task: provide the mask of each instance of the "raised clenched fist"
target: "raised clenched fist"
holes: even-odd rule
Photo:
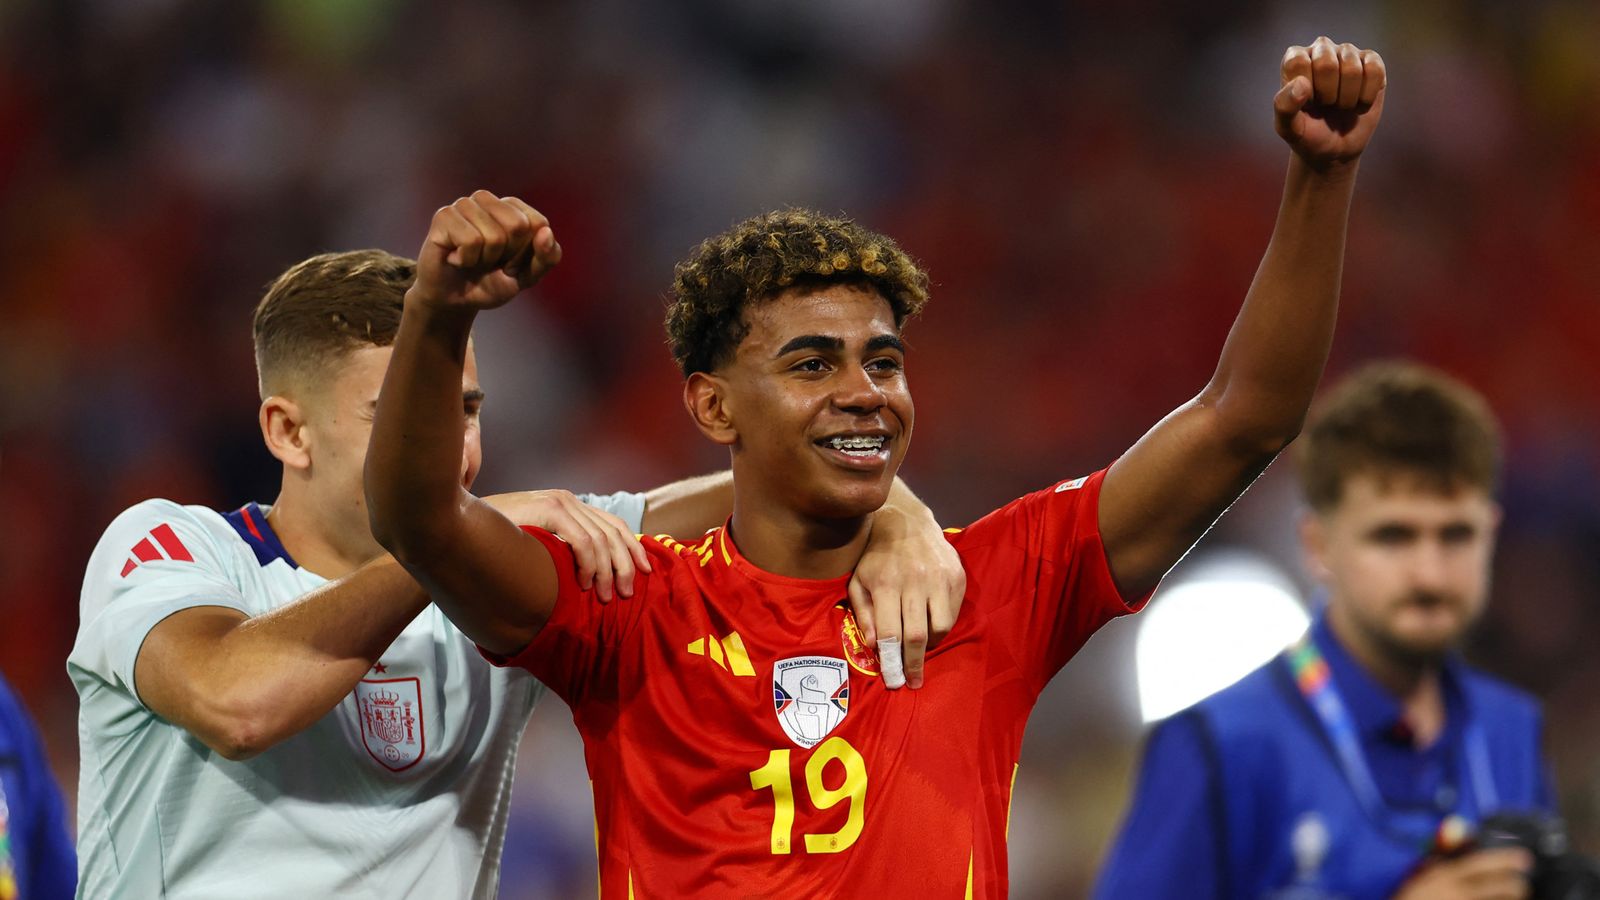
[[[546,217],[516,197],[499,197],[481,189],[436,211],[418,257],[417,280],[408,294],[408,302],[422,302],[434,307],[476,310],[499,307],[536,282],[561,259],[561,248]]]
[[[1336,44],[1326,36],[1317,38],[1310,46],[1291,46],[1286,50],[1281,67],[1281,87],[1274,100],[1277,133],[1311,166],[1318,168],[1354,161],[1364,151],[1382,115],[1386,85],[1386,72],[1383,60],[1376,51],[1361,49],[1350,43]]]

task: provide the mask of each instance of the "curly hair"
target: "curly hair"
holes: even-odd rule
[[[390,346],[398,331],[404,296],[416,276],[416,262],[379,249],[320,254],[295,264],[275,279],[255,310],[253,322],[254,346],[262,398],[281,390],[288,384],[314,384],[330,363],[363,346]]]
[[[844,218],[826,216],[807,209],[790,208],[753,217],[701,243],[691,256],[677,265],[665,323],[672,354],[685,375],[710,371],[728,361],[749,330],[745,309],[795,287],[853,284],[876,290],[891,306],[897,327],[920,312],[928,298],[928,276],[893,240]]]
[[[1366,473],[1385,479],[1398,475],[1417,478],[1426,486],[1445,494],[1466,486],[1496,492],[1502,451],[1499,427],[1485,399],[1471,388],[1433,368],[1408,362],[1391,361],[1368,364],[1337,385],[1319,405],[1295,450],[1302,487],[1312,508],[1325,513],[1338,504],[1347,478]]]

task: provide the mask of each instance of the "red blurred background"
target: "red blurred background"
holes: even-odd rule
[[[896,237],[933,272],[934,303],[908,331],[921,426],[905,476],[949,523],[963,523],[1024,491],[1102,466],[1204,382],[1266,242],[1287,154],[1271,131],[1270,104],[1283,47],[1325,33],[1383,51],[1392,81],[1384,124],[1361,172],[1332,375],[1374,356],[1408,355],[1443,367],[1487,393],[1507,428],[1506,514],[1493,604],[1469,657],[1545,700],[1562,804],[1582,848],[1600,851],[1600,606],[1600,55],[1600,8],[1592,0],[1291,2],[932,0],[453,2],[406,0],[139,1],[15,0],[0,6],[0,566],[0,667],[37,714],[69,798],[76,788],[75,699],[64,673],[83,565],[99,532],[121,508],[150,495],[223,508],[274,498],[278,470],[259,444],[248,316],[266,281],[312,252],[370,246],[414,254],[432,209],[478,186],[526,197],[554,220],[567,254],[559,273],[478,337],[486,390],[484,488],[638,489],[726,465],[688,426],[659,324],[671,263],[701,238],[759,210],[792,203],[845,212]],[[1108,628],[1046,694],[1029,733],[1012,832],[1016,896],[1080,895],[1118,818],[1139,737],[1126,621]],[[577,742],[558,700],[546,701],[527,742],[506,871],[506,897],[586,896],[593,876],[588,800]],[[1298,571],[1287,528],[1296,504],[1283,462],[1206,539],[1252,546]]]

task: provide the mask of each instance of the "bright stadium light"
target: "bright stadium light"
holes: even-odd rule
[[[1140,618],[1135,647],[1136,673],[1142,719],[1147,723],[1169,716],[1228,686],[1275,655],[1306,632],[1311,620],[1292,582],[1276,567],[1257,555],[1231,552],[1191,563],[1174,582],[1163,587]]]

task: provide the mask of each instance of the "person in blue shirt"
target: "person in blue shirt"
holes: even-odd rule
[[[1306,638],[1237,683],[1157,725],[1147,742],[1135,797],[1095,888],[1101,899],[1368,898],[1511,900],[1528,897],[1531,856],[1518,848],[1482,849],[1446,859],[1437,849],[1493,813],[1553,813],[1551,782],[1542,754],[1542,715],[1531,697],[1461,663],[1456,647],[1485,607],[1499,511],[1494,499],[1500,455],[1497,423],[1480,395],[1433,369],[1406,363],[1376,363],[1338,385],[1314,414],[1297,448],[1300,477],[1311,508],[1300,533],[1312,573],[1325,587],[1325,599]]]
[[[62,799],[32,721],[3,678],[0,678],[0,900],[54,900],[72,897],[76,881],[76,858],[64,816]]]

